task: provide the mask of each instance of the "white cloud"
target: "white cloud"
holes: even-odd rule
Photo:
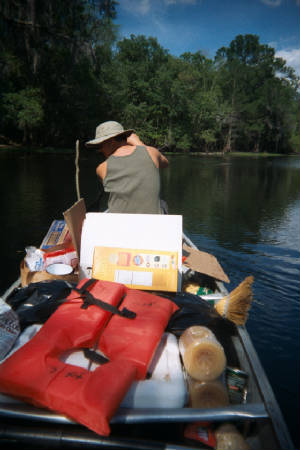
[[[164,0],[164,2],[166,5],[181,4],[196,4],[197,2],[197,0]]]
[[[284,59],[286,62],[287,66],[293,67],[296,73],[298,77],[299,75],[300,77],[300,49],[284,49],[286,50],[281,50],[276,52],[275,56]]]
[[[150,13],[157,13],[162,10],[169,6],[182,4],[185,5],[195,5],[200,0],[122,0],[120,3],[120,7],[136,15],[142,15],[144,16]]]
[[[263,3],[268,6],[275,7],[276,7],[280,6],[283,2],[283,0],[261,0],[262,2]]]
[[[144,15],[148,14],[150,11],[152,4],[151,0],[122,0],[121,6],[126,10],[135,14],[140,15],[138,14]]]

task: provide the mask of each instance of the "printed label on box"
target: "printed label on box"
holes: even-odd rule
[[[94,252],[92,278],[118,282],[132,288],[148,290],[177,291],[178,265],[178,252],[164,251],[128,249],[108,247],[95,247]]]
[[[54,220],[51,224],[51,225],[40,247],[41,249],[45,250],[57,245],[63,243],[67,237],[68,231],[66,224],[64,220]]]

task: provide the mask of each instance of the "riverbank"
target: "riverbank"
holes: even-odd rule
[[[265,152],[261,153],[245,152],[228,152],[224,153],[220,152],[192,152],[188,153],[184,152],[173,152],[165,151],[164,154],[167,155],[187,155],[194,157],[237,157],[276,157],[297,156],[297,153],[286,154],[276,153],[269,153]],[[70,148],[38,147],[34,148],[30,147],[25,147],[21,145],[13,144],[15,145],[2,144],[0,147],[0,152],[5,151],[5,152],[9,151],[13,152],[16,151],[26,153],[57,153],[61,154],[63,153],[70,154],[75,152],[75,144],[74,149]]]
[[[223,158],[235,156],[242,157],[280,157],[294,156],[298,155],[294,153],[292,154],[287,154],[269,153],[265,152],[261,153],[245,152],[228,152],[224,153],[220,152],[207,153],[199,152],[192,152],[188,154],[191,156],[196,156],[194,157],[203,156],[208,157],[212,156],[225,157]]]

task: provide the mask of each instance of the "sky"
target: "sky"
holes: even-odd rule
[[[195,53],[200,50],[207,58],[214,58],[216,51],[223,46],[228,47],[230,43],[238,34],[258,34],[261,44],[266,44],[274,48],[277,56],[286,59],[287,65],[294,68],[298,76],[300,76],[300,0],[118,0],[116,23],[120,26],[119,33],[120,39],[128,37],[132,34],[156,37],[161,46],[174,56],[179,56],[185,52]]]

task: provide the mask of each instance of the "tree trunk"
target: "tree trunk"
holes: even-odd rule
[[[231,152],[231,144],[232,128],[232,123],[230,123],[228,132],[227,137],[226,143],[223,149],[223,154],[230,152]]]
[[[28,142],[28,132],[26,124],[24,125],[23,134],[23,145],[26,145]]]
[[[27,0],[27,4],[24,10],[26,16],[25,18],[27,25],[24,30],[24,40],[26,51],[28,64],[31,66],[33,75],[37,74],[38,67],[39,57],[37,49],[32,46],[32,42],[36,46],[38,42],[39,38],[39,30],[36,24],[36,7],[35,0]]]

